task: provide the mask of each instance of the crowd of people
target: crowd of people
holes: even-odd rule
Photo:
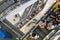
[[[47,28],[49,30],[56,28],[60,23],[60,10],[56,11],[57,10],[53,10],[49,13],[46,13],[45,15],[40,22],[39,26],[41,27],[39,28]]]
[[[60,0],[57,0],[56,3],[53,5],[53,7],[49,10],[50,11],[45,14],[45,16],[43,17],[44,19],[43,18],[44,22],[41,20],[42,21],[42,24],[39,24],[40,28],[45,28],[46,27],[49,30],[56,28],[60,29]],[[42,26],[42,25],[44,25]],[[44,27],[43,27],[44,26]]]

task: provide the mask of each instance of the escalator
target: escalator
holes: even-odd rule
[[[47,30],[47,28],[42,29],[39,27],[38,27],[32,32],[34,32],[39,36],[38,40],[41,40],[51,31]],[[46,11],[42,11],[35,17],[34,18],[34,19],[38,20],[36,22],[40,20],[40,19],[43,15],[40,13],[44,12],[42,13],[45,14]],[[11,33],[13,33],[16,38],[18,36],[15,36],[14,32]],[[32,21],[29,22],[33,22],[33,18],[32,20]],[[29,23],[28,21],[27,26]],[[33,26],[35,26],[34,24]],[[8,29],[7,27],[6,29]],[[48,7],[49,7],[49,6],[48,5]],[[47,9],[48,11],[48,8]],[[37,24],[38,24],[38,23],[37,22]],[[24,27],[24,26],[23,25],[23,27]],[[11,28],[11,27],[10,26],[10,28]],[[15,28],[15,30],[16,30],[16,29]],[[10,30],[9,29],[9,31],[10,31]],[[15,33],[16,33],[16,32],[15,31]]]
[[[36,34],[39,35],[39,37],[38,40],[43,40],[43,38],[45,38],[52,30],[49,30],[46,28],[43,29],[43,28],[41,28],[38,26],[33,32],[35,32]],[[46,13],[47,14],[46,19],[48,17],[48,15],[50,15],[50,13],[53,13],[54,9],[51,8],[50,10],[48,10],[48,12]],[[53,35],[56,31],[53,30],[54,32]],[[52,9],[52,10],[51,9]],[[42,18],[43,19],[43,18]]]
[[[47,30],[47,28],[43,29],[42,29],[38,26],[34,31],[35,33],[39,35],[39,39],[37,40],[41,40],[51,31]]]

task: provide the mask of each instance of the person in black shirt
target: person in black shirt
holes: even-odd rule
[[[50,15],[50,17],[55,19],[57,17],[58,13],[54,10]]]
[[[57,24],[59,24],[60,22],[60,10],[57,11],[58,14],[56,18]]]

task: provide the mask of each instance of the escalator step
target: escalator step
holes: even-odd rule
[[[47,35],[43,32],[37,29],[36,28],[36,32],[43,38]],[[42,37],[42,35],[43,35],[43,36]]]
[[[38,34],[35,30],[33,32],[35,33],[39,36],[38,40],[42,40],[43,39],[39,33]]]
[[[47,34],[49,32],[46,29],[42,29],[39,27],[36,28],[43,32],[44,34]],[[45,32],[45,31],[47,31]],[[47,32],[47,33],[46,33]]]
[[[46,34],[48,34],[50,32],[46,29],[40,29]]]
[[[39,36],[38,40],[42,40],[42,38],[40,34],[35,31],[34,31],[38,36],[39,34]]]
[[[49,29],[48,31],[47,28],[42,29],[39,27],[36,28],[39,29],[47,35],[49,33]]]
[[[42,40],[42,38],[40,36],[38,40]]]

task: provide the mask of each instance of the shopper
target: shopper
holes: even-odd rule
[[[42,20],[40,24],[39,23],[40,28],[45,28],[46,24],[46,21],[44,20]]]

